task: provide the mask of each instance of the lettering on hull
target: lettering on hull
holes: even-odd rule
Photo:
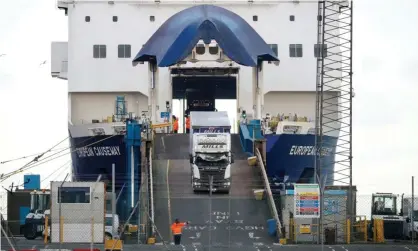
[[[318,149],[314,146],[303,146],[293,145],[290,150],[289,155],[306,156],[314,155],[329,156],[332,154],[332,148],[323,147],[323,148],[316,150]]]
[[[119,156],[121,155],[120,151],[119,146],[103,146],[99,147],[89,147],[77,148],[76,152],[79,158],[100,156],[98,157],[105,156]]]

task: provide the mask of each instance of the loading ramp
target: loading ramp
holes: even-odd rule
[[[234,152],[235,162],[232,167],[232,182],[230,194],[216,194],[202,193],[196,194],[192,191],[191,180],[191,173],[189,161],[189,134],[157,134],[154,140],[153,178],[154,182],[155,224],[163,239],[157,238],[157,242],[171,243],[170,225],[177,217],[182,221],[191,221],[191,224],[184,229],[182,240],[182,244],[187,245],[219,247],[223,248],[234,247],[262,246],[269,247],[275,242],[275,238],[268,235],[266,223],[271,218],[271,213],[265,200],[256,201],[252,190],[264,188],[261,172],[256,167],[247,166],[247,155],[242,151],[239,135],[232,135],[232,148]]]

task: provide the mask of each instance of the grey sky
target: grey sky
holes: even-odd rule
[[[418,92],[417,82],[418,76],[418,35],[415,31],[418,20],[418,0],[360,0],[355,2],[354,19],[354,86],[356,94],[354,112],[354,183],[358,186],[360,193],[387,192],[410,193],[410,175],[418,176],[418,148],[415,130],[418,126],[417,112],[418,104],[417,98]],[[67,86],[65,81],[55,80],[50,77],[50,65],[38,66],[42,61],[50,59],[50,41],[65,41],[67,37],[67,21],[62,11],[55,10],[55,0],[15,0],[4,2],[0,11],[0,54],[7,53],[6,57],[0,57],[0,161],[44,151],[67,136]],[[32,173],[41,173],[44,177],[69,160],[69,156],[65,156],[33,169]],[[17,169],[24,164],[26,160],[13,162],[0,166],[2,173]],[[3,184],[8,185],[11,181],[22,182],[22,176],[15,176]]]

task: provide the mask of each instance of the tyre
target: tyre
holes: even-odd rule
[[[37,228],[35,224],[28,223],[30,224],[25,224],[24,229],[24,237],[28,240],[32,240],[36,239],[37,235]]]

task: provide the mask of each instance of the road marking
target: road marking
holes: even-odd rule
[[[410,248],[405,246],[404,248],[410,251],[414,251]]]
[[[163,147],[164,152],[166,152],[165,144],[164,137],[163,135],[161,138],[161,139]]]
[[[172,221],[171,210],[171,206],[170,191],[169,180],[169,176],[170,160],[167,160],[166,177],[167,193],[167,197],[169,220],[169,228],[170,238],[173,239],[171,228]]]
[[[185,246],[181,244],[182,250],[185,251],[186,251],[186,250]]]
[[[346,251],[348,251],[348,249],[347,249],[343,246],[341,246],[343,250],[344,249]]]
[[[35,249],[36,245],[33,245],[31,249]]]

